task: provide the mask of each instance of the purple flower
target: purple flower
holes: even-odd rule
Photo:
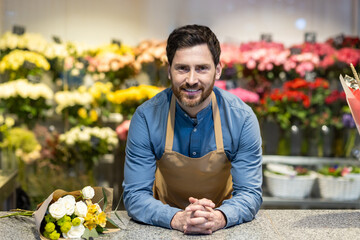
[[[353,118],[351,114],[347,113],[343,115],[342,118],[342,122],[344,126],[344,127],[349,128],[355,128],[355,126],[356,126]]]

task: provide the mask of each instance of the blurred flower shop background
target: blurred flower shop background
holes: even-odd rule
[[[5,16],[1,19],[0,56],[0,122],[1,172],[17,169],[17,189],[16,206],[31,209],[54,189],[79,189],[86,185],[114,187],[114,196],[120,200],[126,138],[131,118],[138,106],[171,84],[167,78],[166,37],[174,27],[193,22],[210,26],[218,34],[221,42],[223,71],[221,79],[214,84],[234,94],[250,105],[258,117],[262,134],[264,155],[276,155],[347,159],[360,159],[360,138],[339,80],[339,75],[351,75],[350,62],[360,73],[359,1],[301,1],[235,1],[211,1],[210,13],[220,9],[216,16],[224,16],[210,18],[202,6],[203,1],[184,1],[184,11],[177,10],[179,3],[172,1],[107,1],[110,7],[106,7],[108,17],[95,0],[88,4],[83,1],[10,1],[2,0],[0,6]],[[114,17],[117,13],[109,9],[115,5],[123,15],[120,20]],[[333,176],[336,167],[319,170]],[[250,9],[242,17],[236,14],[242,7]],[[281,168],[272,167],[277,175],[288,174]],[[91,18],[79,13],[80,9],[93,14]],[[150,17],[159,12],[164,15],[157,20]],[[359,169],[348,165],[346,174]],[[250,13],[255,13],[259,19],[247,24],[253,17]],[[119,2],[131,4],[120,9]],[[270,2],[274,4],[273,9],[265,10]],[[332,5],[323,11],[319,11],[327,4]],[[82,26],[81,16],[86,24]],[[92,27],[95,20],[100,22]],[[283,19],[292,19],[285,23]]]

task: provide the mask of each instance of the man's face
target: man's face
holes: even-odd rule
[[[172,64],[169,69],[168,76],[172,82],[172,89],[174,94],[184,109],[197,108],[200,110],[206,106],[210,101],[209,97],[212,91],[215,80],[220,78],[221,72],[221,65],[219,64],[215,67],[211,53],[206,44],[202,44],[191,47],[179,49],[176,52]]]

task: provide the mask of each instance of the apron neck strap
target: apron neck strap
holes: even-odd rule
[[[171,99],[170,107],[168,115],[167,126],[166,134],[165,149],[166,152],[172,152],[174,133],[175,120],[176,100],[174,94],[172,94]],[[214,124],[215,137],[217,149],[219,151],[224,151],[223,140],[221,125],[220,115],[218,106],[215,94],[213,91],[211,94],[212,104],[212,108]]]

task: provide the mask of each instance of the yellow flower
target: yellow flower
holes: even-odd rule
[[[79,116],[84,119],[88,117],[87,112],[88,111],[84,108],[80,108],[78,111],[78,116]]]
[[[20,50],[17,49],[12,51],[8,54],[4,56],[0,63],[0,71],[2,72],[6,70],[9,70],[16,71],[23,65],[25,61],[35,64],[38,68],[41,68],[45,70],[49,70],[50,69],[50,65],[43,55],[40,54],[35,52]]]
[[[106,216],[105,212],[100,212],[102,213],[98,214],[97,219],[97,224],[101,226],[101,227],[105,227],[106,223],[107,219],[106,221]]]
[[[88,212],[84,219],[85,220],[84,225],[86,227],[90,230],[91,230],[96,227],[97,223],[96,222],[96,215],[93,214],[88,211]]]
[[[92,109],[90,112],[90,118],[92,122],[94,122],[98,120],[98,115],[96,111],[97,110]]]

